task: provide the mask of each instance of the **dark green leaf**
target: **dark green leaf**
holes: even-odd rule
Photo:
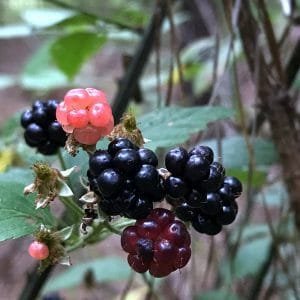
[[[54,220],[49,210],[50,209],[40,209],[36,210],[33,196],[23,196],[24,183],[9,181],[5,182],[1,180],[0,185],[0,241],[21,237],[33,233],[38,230],[41,224],[53,226]]]
[[[166,107],[160,110],[156,110],[139,118],[139,125],[144,137],[152,141],[146,144],[147,148],[155,149],[159,147],[170,147],[185,142],[192,134],[200,131],[206,128],[209,123],[214,121],[231,117],[233,115],[233,111],[224,107],[216,106],[205,106],[201,107],[191,107],[187,108],[181,107]]]
[[[212,291],[201,293],[202,294],[198,296],[197,295],[196,300],[238,300],[239,298],[231,292],[227,290],[212,290]]]
[[[97,34],[85,32],[76,32],[59,38],[52,44],[51,51],[52,57],[55,63],[59,68],[69,79],[73,79],[85,61],[98,51],[100,47],[104,45],[106,41],[106,36]]]
[[[246,146],[245,139],[241,136],[235,136],[222,139],[222,159],[223,163],[226,168],[243,168],[247,170],[249,158],[248,151]],[[268,166],[278,161],[278,156],[275,148],[272,142],[269,140],[261,138],[256,138],[251,146],[254,148],[256,166]],[[207,140],[202,142],[204,144],[211,147],[217,155],[217,140]]]
[[[228,175],[237,177],[242,183],[246,185],[248,182],[249,173],[248,170],[242,169],[237,169],[239,168],[235,169],[228,169],[226,170],[226,174]],[[267,171],[255,170],[252,175],[252,186],[256,188],[260,188],[265,182],[266,181]]]
[[[92,272],[92,275],[96,282],[107,282],[112,281],[123,280],[127,278],[130,274],[130,269],[126,261],[119,257],[107,257],[95,260],[75,265],[71,267],[66,271],[51,278],[45,287],[43,292],[46,293],[47,292],[70,288],[77,286],[83,283],[84,278],[87,272]]]

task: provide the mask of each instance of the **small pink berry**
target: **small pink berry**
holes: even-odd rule
[[[103,135],[103,133],[102,128],[97,128],[91,125],[89,125],[84,128],[78,128],[74,129],[73,134],[74,137],[79,143],[87,145],[93,145],[97,143]]]
[[[46,259],[49,255],[49,249],[47,245],[43,243],[37,241],[33,241],[30,245],[28,249],[28,252],[30,256],[38,260],[42,260]]]
[[[67,118],[68,110],[64,102],[62,102],[57,106],[56,113],[56,117],[58,121],[61,125],[68,125],[68,120]]]
[[[80,89],[75,89],[69,90],[66,94],[64,98],[64,101],[69,110],[74,109],[84,109],[91,105],[92,103],[92,101],[89,95],[86,90],[79,88]]]
[[[104,104],[108,103],[107,100],[105,93],[103,91],[95,89],[96,88],[85,88],[86,91],[89,95],[92,100],[92,102],[93,104],[98,103],[104,103]]]
[[[70,125],[62,125],[63,130],[67,133],[72,133],[74,129],[74,127]]]
[[[114,119],[112,113],[110,116],[110,120],[108,124],[107,123],[106,127],[102,128],[103,132],[103,136],[105,136],[109,134],[110,134],[114,127]]]
[[[106,104],[101,103],[97,103],[93,105],[92,105],[89,110],[89,120],[92,125],[96,127],[105,127],[109,124],[112,112],[110,106]]]
[[[69,124],[75,128],[83,128],[87,126],[88,124],[88,112],[84,109],[79,109],[77,110],[72,110],[68,113],[67,117]]]

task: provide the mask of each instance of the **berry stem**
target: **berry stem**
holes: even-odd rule
[[[75,203],[73,198],[71,197],[60,197],[61,202],[62,202],[67,209],[68,211],[72,212],[72,217],[76,223],[78,221],[82,218],[83,214],[83,213],[79,206]]]
[[[62,153],[61,149],[59,149],[57,153],[57,156],[60,163],[62,169],[65,170],[67,169]]]
[[[103,224],[107,229],[113,233],[117,234],[121,236],[121,232],[110,224],[108,220],[105,220],[103,223]]]

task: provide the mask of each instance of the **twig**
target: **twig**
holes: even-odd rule
[[[159,5],[155,9],[155,11],[138,47],[131,63],[127,70],[125,75],[121,82],[120,87],[114,100],[113,105],[113,109],[115,120],[117,123],[126,109],[128,104],[130,100],[130,97],[135,86],[140,77],[147,62],[155,41],[155,34],[157,31],[157,26],[161,26],[163,20],[166,14],[166,6],[165,1],[160,1]]]
[[[125,300],[127,296],[128,292],[129,292],[134,280],[135,274],[137,274],[133,271],[131,271],[130,276],[128,279],[128,280],[124,288],[120,297],[120,300]]]
[[[51,265],[46,269],[40,273],[38,272],[39,265],[36,265],[32,272],[28,275],[28,278],[22,291],[21,294],[18,299],[21,300],[32,300],[37,298],[40,292],[40,291],[47,280],[54,267],[54,266]]]

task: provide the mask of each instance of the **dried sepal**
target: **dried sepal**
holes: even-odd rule
[[[65,180],[75,169],[74,167],[70,169],[66,170],[62,172],[55,168],[52,168],[48,163],[44,162],[36,162],[32,168],[35,174],[34,182],[30,184],[24,188],[24,195],[27,195],[31,193],[37,193],[35,201],[37,209],[45,207],[59,195],[62,196],[72,196],[73,194],[70,188],[66,184]]]
[[[140,129],[137,126],[135,117],[133,113],[129,112],[130,113],[125,113],[122,118],[120,123],[115,126],[112,131],[108,136],[108,140],[113,140],[120,137],[129,139],[132,142],[136,145],[140,147],[142,147],[143,146],[145,142]]]

